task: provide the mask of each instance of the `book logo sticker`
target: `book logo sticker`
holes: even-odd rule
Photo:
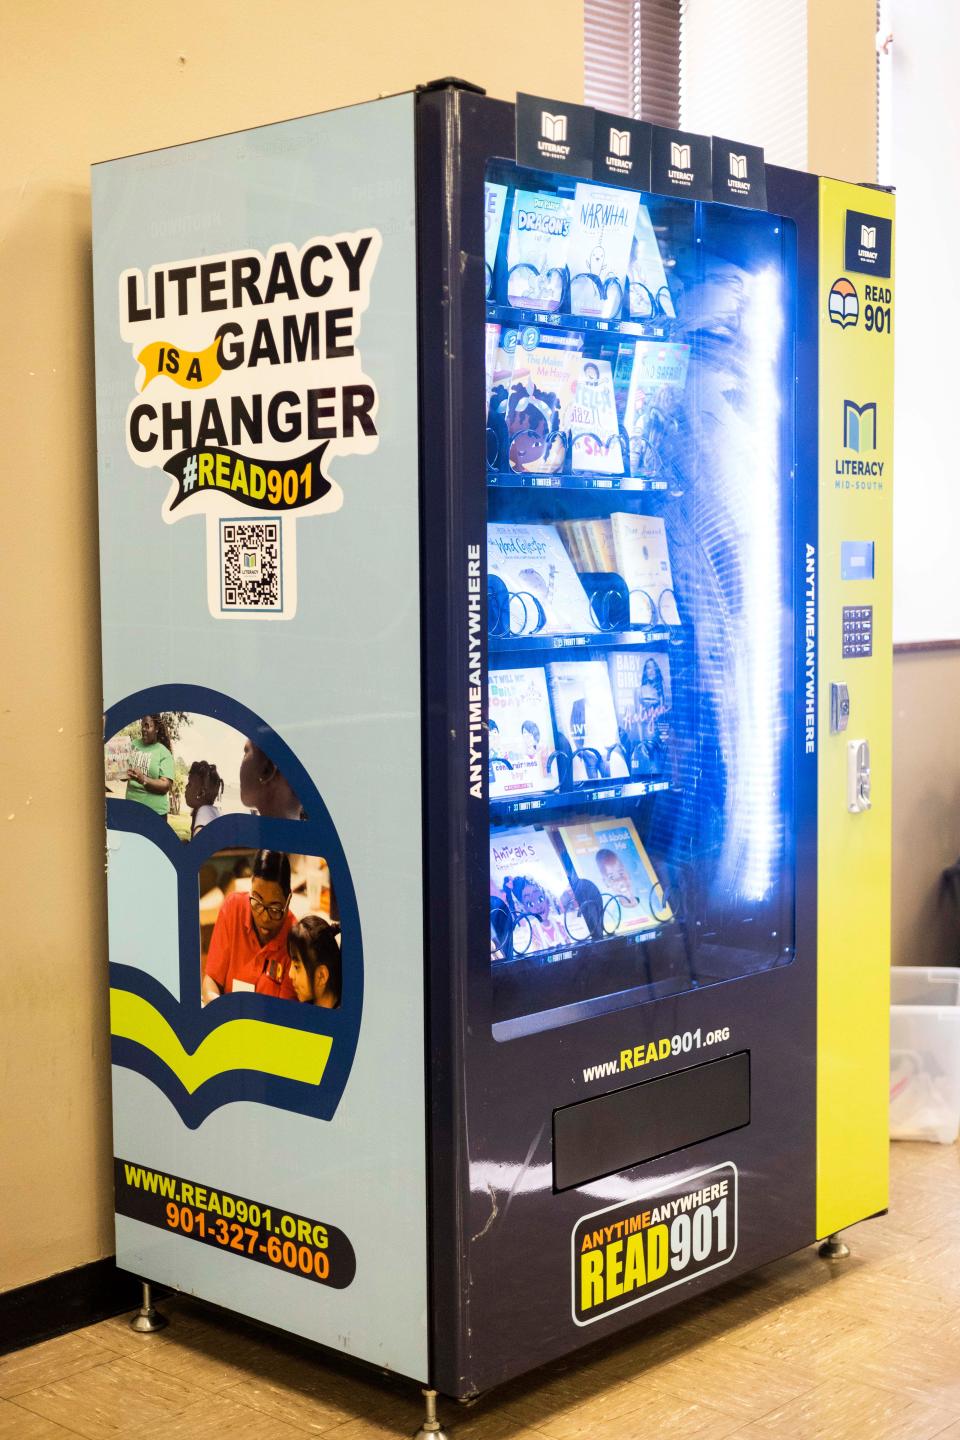
[[[624,160],[630,156],[630,132],[626,130],[621,130],[611,127],[609,133],[609,148],[611,155]]]
[[[877,407],[875,402],[869,402],[861,406],[846,398],[844,402],[844,448],[859,453],[876,450],[877,424]]]
[[[745,154],[736,154],[731,152],[729,156],[729,163],[730,175],[737,179],[746,180],[748,169],[747,158]]]
[[[839,277],[833,284],[829,293],[828,304],[828,313],[830,322],[844,328],[857,325],[859,318],[859,300],[857,290],[851,281],[845,277]]]
[[[134,360],[133,390],[125,416],[126,453],[137,468],[161,473],[169,484],[160,514],[168,525],[199,514],[206,520],[207,603],[214,618],[292,618],[296,609],[296,518],[336,512],[346,499],[330,467],[337,456],[370,454],[378,445],[376,385],[364,371],[357,340],[382,242],[379,230],[365,230],[276,244],[266,253],[249,249],[162,263],[145,272],[131,267],[118,276],[119,331]],[[242,543],[224,546],[221,521],[236,521]]]
[[[850,210],[846,212],[844,243],[844,269],[849,272],[862,273],[874,276],[890,277],[892,264],[892,221],[888,218]]]
[[[565,143],[567,139],[567,116],[563,114],[552,114],[544,110],[541,114],[541,135],[545,140],[560,144]]]
[[[691,148],[689,144],[682,144],[675,142],[671,142],[670,147],[671,166],[681,170],[689,171],[691,167]]]

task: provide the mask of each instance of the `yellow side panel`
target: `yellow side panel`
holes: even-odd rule
[[[892,650],[893,278],[845,269],[847,211],[861,213],[850,222],[854,246],[871,248],[870,217],[893,221],[894,199],[882,193],[835,181],[820,180],[819,463],[819,728],[817,1232],[822,1237],[888,1206],[888,1148]],[[847,803],[848,741],[865,738],[870,745],[872,807],[850,814]],[[860,611],[847,619],[855,625],[872,605],[872,656],[843,656],[843,608]],[[875,578],[841,579],[841,542],[874,542]],[[846,733],[830,733],[830,686],[838,680],[849,686],[850,712]],[[857,577],[863,572],[857,558],[848,554],[848,568]],[[856,643],[865,632],[849,629],[848,642]]]

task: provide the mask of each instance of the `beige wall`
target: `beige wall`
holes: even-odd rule
[[[940,876],[944,867],[954,864],[960,853],[960,649],[897,653],[894,664],[894,835],[892,952],[893,964],[960,965],[960,931],[941,895]]]
[[[876,177],[876,0],[809,0],[807,16],[808,146],[807,168],[812,172],[854,182],[874,181]]]
[[[519,85],[578,100],[582,97],[582,6],[578,0],[554,0],[548,23],[536,28],[536,72],[529,71],[529,50],[507,45],[514,5],[490,0],[482,10],[453,4],[372,0],[277,0],[268,10],[215,0],[171,0],[153,12],[121,0],[46,0],[0,6],[4,82],[0,108],[0,425],[5,513],[2,700],[0,704],[0,823],[5,843],[0,874],[0,912],[7,917],[2,951],[3,997],[0,1015],[0,1291],[112,1253],[112,1221],[100,727],[100,695],[88,165],[96,160],[334,107],[455,73],[511,99]]]

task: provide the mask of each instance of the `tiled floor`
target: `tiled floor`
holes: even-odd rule
[[[502,1389],[473,1407],[441,1406],[442,1419],[464,1440],[742,1440],[960,1440],[960,1170],[957,1146],[893,1145],[891,1213],[850,1232],[851,1259],[830,1266],[808,1250],[684,1306],[576,1359]],[[311,1349],[178,1299],[164,1305],[174,1323],[157,1336],[135,1336],[123,1317],[0,1358],[0,1440],[146,1440],[300,1440],[307,1434],[337,1440],[392,1440],[412,1434],[420,1420],[420,1401],[414,1387],[327,1364]]]

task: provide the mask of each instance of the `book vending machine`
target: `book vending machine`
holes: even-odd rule
[[[135,1272],[465,1399],[886,1208],[887,993],[890,823],[892,198],[886,193],[765,165],[762,150],[524,95],[511,107],[452,80],[385,100],[95,166],[94,245],[117,1261]]]

